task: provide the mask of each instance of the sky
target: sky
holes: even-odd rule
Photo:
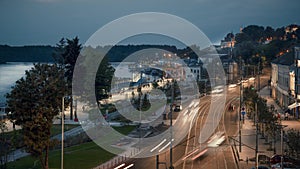
[[[225,35],[230,32],[237,33],[241,27],[252,25],[271,26],[275,28],[286,26],[290,24],[300,24],[300,0],[0,0],[0,44],[5,44],[14,46],[29,45],[50,45],[54,46],[62,37],[69,38],[79,37],[81,43],[85,43],[93,33],[105,25],[121,17],[135,13],[146,12],[157,12],[166,13],[177,16],[186,20],[198,27],[209,39],[213,44],[218,44]],[[120,31],[129,26],[125,24],[120,27]]]

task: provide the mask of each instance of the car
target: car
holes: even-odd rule
[[[251,77],[247,80],[252,81],[256,80],[255,79],[255,77]]]
[[[298,167],[292,163],[288,162],[283,162],[283,169],[297,169]],[[278,163],[273,165],[270,167],[273,169],[282,169],[281,164],[282,163]]]
[[[237,84],[231,84],[227,86],[229,87],[227,88],[233,88],[237,87]]]
[[[281,162],[281,155],[277,154],[273,155],[270,159],[270,164],[276,164]],[[283,156],[283,161],[286,162],[294,163],[296,160],[292,158],[287,156]]]
[[[258,169],[269,169],[269,167],[265,166],[258,166]],[[251,169],[256,169],[256,167],[252,167]]]
[[[248,81],[248,79],[243,80],[240,82],[244,83],[247,83]]]
[[[177,105],[174,107],[174,111],[177,112],[181,111],[182,110],[182,106],[181,105]]]
[[[222,86],[218,86],[220,87],[215,87],[211,92],[211,94],[219,94],[223,92],[224,90]]]

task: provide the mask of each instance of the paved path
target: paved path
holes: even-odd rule
[[[246,118],[244,123],[243,123],[241,132],[242,134],[242,142],[246,146],[242,146],[242,150],[239,154],[240,162],[240,168],[243,169],[247,169],[255,166],[255,162],[249,160],[250,159],[255,157],[255,151],[254,151],[256,144],[256,131],[253,120],[251,119]],[[282,112],[282,110],[270,96],[270,90],[268,87],[264,87],[259,93],[259,95],[267,100],[267,105],[269,106],[273,105],[275,109],[278,112]],[[258,136],[258,150],[259,154],[263,154],[269,156],[269,157],[273,155],[274,151],[273,150],[269,151],[269,144],[267,144],[265,138],[264,140],[260,134]],[[295,120],[282,120],[282,125],[286,125],[288,126],[284,129],[287,130],[291,128],[295,129],[300,130],[300,122]],[[276,153],[282,154],[281,153],[281,148],[280,141],[279,136],[276,142]],[[238,152],[239,148],[238,143],[236,143],[236,149]]]

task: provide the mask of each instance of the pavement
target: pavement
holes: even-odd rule
[[[275,154],[274,153],[274,149],[268,149],[270,148],[270,144],[268,144],[266,140],[262,135],[260,132],[258,135],[256,135],[256,129],[254,124],[253,119],[250,119],[245,116],[245,119],[241,129],[242,140],[241,153],[239,150],[239,145],[236,141],[235,146],[235,151],[237,152],[237,156],[239,159],[239,169],[247,169],[251,168],[255,166],[255,161],[249,159],[255,159],[256,136],[259,136],[258,137],[258,155],[265,155],[269,157],[270,157]],[[277,105],[274,99],[270,97],[270,88],[266,87],[264,87],[259,93],[259,95],[267,100],[267,105],[269,106],[273,105],[275,109],[278,112],[282,113],[282,110],[279,105]],[[287,130],[292,128],[295,129],[300,130],[300,122],[296,120],[282,120],[281,123],[283,125],[287,125],[287,127],[283,130]],[[281,154],[281,150],[280,135],[277,136],[275,149],[277,154]],[[258,164],[261,165],[266,165],[268,164],[263,164],[263,160]],[[286,145],[283,145],[284,149]]]

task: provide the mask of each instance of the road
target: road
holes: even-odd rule
[[[186,137],[182,143],[173,148],[173,160],[175,169],[191,169],[198,168],[196,169],[207,168],[237,168],[235,161],[228,137],[236,137],[238,133],[238,123],[239,115],[238,117],[239,97],[239,87],[227,89],[225,107],[225,111],[222,119],[215,133],[220,132],[224,133],[226,139],[222,145],[214,147],[207,148],[207,152],[200,157],[194,160],[189,159],[181,160],[186,156],[202,145],[197,142],[197,140],[199,137],[201,128],[203,127],[203,123],[207,120],[207,113],[209,110],[212,101],[210,96],[206,96],[201,98],[200,104],[199,115],[195,124]],[[156,160],[155,156],[150,158],[138,159],[134,160],[134,165],[136,169],[143,168],[156,168]],[[169,152],[165,152],[159,156],[159,161],[164,163],[159,165],[159,169],[166,168],[170,167]],[[270,75],[262,75],[260,81],[260,86],[266,86]],[[229,110],[229,106],[232,104],[235,105],[235,110]],[[248,84],[243,84],[249,86],[249,83],[258,83],[256,79],[255,82],[248,82]],[[205,149],[205,144],[203,144],[201,149]]]
[[[228,146],[228,142],[224,145],[211,148],[207,147],[207,143],[200,144],[198,140],[201,134],[201,130],[203,127],[204,123],[208,123],[207,118],[209,110],[213,102],[213,106],[218,106],[218,104],[215,104],[211,96],[205,96],[200,99],[200,108],[198,112],[197,121],[196,122],[182,142],[173,148],[173,164],[176,169],[211,168],[235,168],[235,166],[230,146]],[[231,136],[235,134],[237,130],[237,116],[236,111],[227,111],[224,115],[215,132],[216,133],[220,132],[224,132],[226,136],[229,135]],[[137,159],[133,160],[134,164],[134,168],[138,169],[139,168],[156,168],[156,157],[151,157],[149,158]],[[238,102],[239,92],[238,87],[236,89],[232,89],[227,91],[227,95],[225,105],[225,109],[228,110],[229,104],[235,104],[238,108]],[[159,161],[163,162],[159,168],[165,168],[170,166],[170,162],[169,157],[170,152],[168,151],[159,155]],[[193,160],[193,156],[194,157],[201,152],[207,148],[208,151],[202,156]],[[197,152],[187,158],[184,158],[192,153],[199,149]]]
[[[183,140],[173,148],[172,155],[172,162],[175,169],[212,168],[236,168],[237,165],[235,161],[231,146],[231,143],[228,137],[236,137],[238,132],[238,116],[240,100],[239,88],[238,86],[234,88],[226,88],[227,94],[226,92],[225,106],[213,104],[216,107],[212,107],[211,103],[217,102],[221,102],[218,97],[206,96],[202,97],[199,102],[199,108],[195,118],[196,122],[190,129]],[[218,124],[216,129],[208,132],[213,136],[218,133],[221,133],[220,139],[224,135],[225,141],[214,146],[209,146],[208,141],[202,143],[199,139],[208,131],[202,132],[200,131],[205,128],[205,124],[210,123],[216,123],[213,118],[209,118],[211,110],[220,111],[222,110],[222,119]],[[156,156],[145,158],[139,158],[135,159],[133,158],[126,162],[126,165],[132,164],[129,168],[136,169],[144,168],[148,169],[156,168]],[[169,168],[170,164],[170,151],[166,151],[159,154],[159,168]],[[261,77],[260,86],[265,86],[270,76],[266,75]],[[243,83],[244,86],[249,86],[253,84],[258,84],[256,79],[255,82],[251,81],[247,83]],[[230,105],[234,105],[235,109],[233,110],[229,110]],[[185,114],[184,110],[179,114]],[[204,149],[206,152],[202,155],[201,155]],[[125,166],[119,168],[127,168]],[[165,148],[169,150],[169,147]]]

